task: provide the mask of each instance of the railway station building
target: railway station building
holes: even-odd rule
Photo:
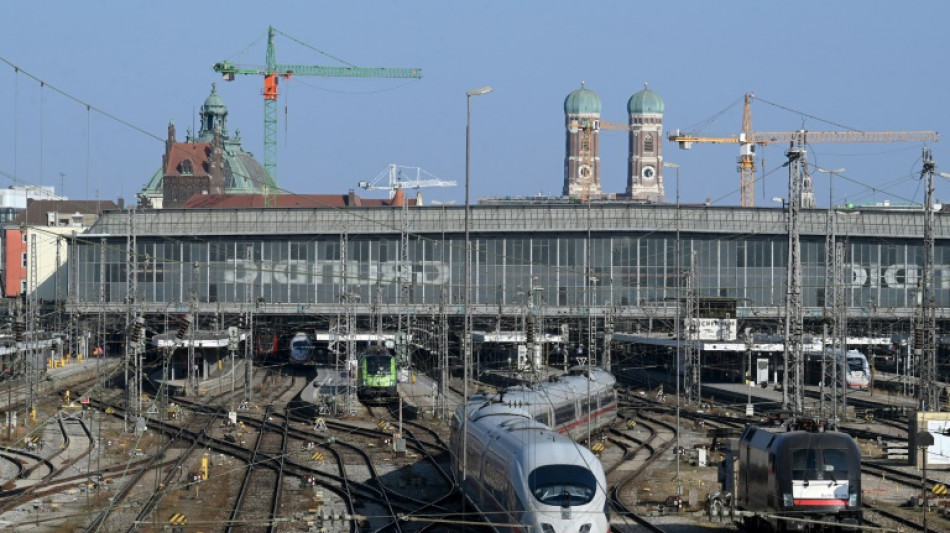
[[[662,99],[646,87],[628,101],[629,124],[609,126],[600,119],[601,101],[594,92],[584,86],[570,93],[564,103],[566,145],[564,197],[481,200],[469,209],[454,205],[427,206],[398,194],[390,200],[363,200],[354,194],[326,195],[273,194],[276,184],[227,129],[227,111],[214,89],[200,110],[202,129],[179,144],[171,124],[162,165],[143,190],[138,208],[104,212],[87,233],[70,237],[66,310],[122,335],[132,315],[144,316],[151,331],[165,331],[171,315],[194,314],[200,327],[224,329],[253,313],[257,325],[288,332],[293,328],[337,332],[348,326],[360,330],[393,330],[406,322],[432,345],[448,342],[456,352],[467,300],[475,331],[525,331],[529,321],[538,334],[557,334],[566,348],[603,352],[605,334],[620,333],[672,336],[683,316],[735,320],[733,331],[782,335],[786,309],[789,258],[788,209],[676,204],[666,201],[662,172]],[[806,208],[804,202],[799,215],[805,332],[818,334],[833,315],[870,334],[908,334],[920,312],[920,283],[924,260],[924,210],[875,206],[832,210]],[[598,133],[606,127],[625,128],[630,136],[626,192],[612,193],[601,190]],[[950,298],[950,225],[942,212],[935,213],[935,282],[938,325],[945,326]],[[470,241],[470,261],[466,261],[466,233]],[[689,301],[704,302],[687,310]]]

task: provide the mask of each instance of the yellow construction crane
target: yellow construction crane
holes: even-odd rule
[[[691,149],[694,143],[740,144],[740,153],[737,166],[740,177],[740,206],[747,207],[754,207],[755,157],[756,146],[782,142],[815,143],[857,143],[916,142],[939,141],[939,133],[932,131],[813,131],[753,132],[751,120],[751,100],[756,97],[750,93],[746,93],[744,99],[742,131],[738,136],[721,137],[684,134],[677,130],[672,131],[668,136],[668,140],[677,142],[681,149]]]

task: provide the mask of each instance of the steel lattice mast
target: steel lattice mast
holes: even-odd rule
[[[847,312],[848,308],[845,287],[845,279],[850,273],[846,264],[846,249],[849,244],[846,239],[835,243],[835,309],[833,335],[834,339],[829,371],[829,376],[831,380],[834,398],[833,410],[835,422],[847,416],[847,356],[847,337],[848,333]],[[838,360],[838,353],[842,354],[842,360]]]
[[[934,203],[934,188],[933,179],[936,166],[933,161],[931,150],[924,147],[922,176],[926,181],[924,220],[924,263],[921,281],[922,305],[920,326],[918,330],[922,335],[922,351],[920,355],[920,385],[918,389],[919,408],[923,411],[940,411],[939,386],[937,382],[936,361],[936,319],[935,314],[936,302],[934,286],[935,274]]]
[[[807,162],[805,158],[804,139],[800,139],[798,143],[791,146],[787,152],[789,172],[788,199],[788,265],[785,328],[785,369],[783,399],[783,407],[787,409],[791,408],[795,413],[801,413],[804,407],[803,382],[803,355],[802,351],[803,325],[802,279],[799,214],[801,206],[801,196]]]
[[[695,251],[690,257],[690,268],[685,272],[686,280],[686,295],[685,299],[686,313],[686,321],[685,326],[686,340],[685,357],[688,370],[686,378],[688,383],[687,388],[687,402],[694,405],[699,405],[701,401],[702,384],[701,349],[699,341],[698,316],[698,295],[695,266],[696,256]]]

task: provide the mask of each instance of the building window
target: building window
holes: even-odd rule
[[[21,266],[23,267],[27,267],[27,256],[26,252],[23,252],[21,255]]]
[[[27,289],[27,283],[25,279],[20,281],[20,289],[21,293],[26,293]]]
[[[185,159],[181,164],[181,174],[193,174],[193,164],[189,159]]]
[[[24,232],[20,235],[22,235],[22,241],[23,243],[27,243],[27,234],[28,233]]]
[[[654,152],[654,140],[653,136],[649,134],[645,136],[644,143],[644,151],[650,153]]]

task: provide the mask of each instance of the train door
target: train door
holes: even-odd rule
[[[768,384],[769,380],[769,360],[766,358],[758,358],[756,361],[756,373],[755,380],[756,384],[763,386]]]

